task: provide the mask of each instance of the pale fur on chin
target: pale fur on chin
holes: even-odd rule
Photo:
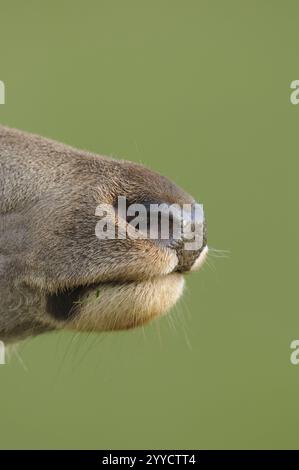
[[[131,239],[97,239],[96,228],[99,221],[96,210],[99,205],[108,204],[115,208],[118,196],[125,197],[128,203],[165,204],[169,207],[173,204],[194,206],[195,199],[169,179],[134,162],[113,159],[74,148],[46,138],[7,128],[0,125],[0,338],[7,342],[59,329],[98,330],[128,329],[145,323],[169,310],[182,294],[184,281],[180,273],[189,272],[191,267],[200,267],[205,250],[196,250],[188,256],[182,246],[174,245],[172,240]],[[122,222],[126,228],[129,224],[126,216],[118,216],[117,228]]]
[[[85,296],[80,306],[80,310],[74,319],[66,325],[66,329],[72,329],[83,331],[104,331],[130,329],[147,323],[151,320],[158,316],[166,313],[178,300],[183,293],[184,283],[184,279],[182,275],[176,273],[139,282],[132,282],[120,284],[104,284],[100,286],[98,294],[94,290]]]

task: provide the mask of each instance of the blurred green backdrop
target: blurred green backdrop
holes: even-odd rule
[[[9,364],[0,368],[1,448],[298,448],[298,403],[299,367],[290,365],[290,342],[299,337],[298,295],[297,276],[299,261],[296,245],[298,238],[298,141],[299,107],[290,104],[290,82],[299,78],[298,55],[298,23],[299,5],[297,1],[253,0],[178,0],[74,1],[0,0],[0,78],[6,84],[6,104],[0,107],[0,123],[44,135],[92,151],[139,161],[170,177],[204,203],[209,225],[209,245],[231,251],[228,258],[210,258],[209,265],[188,279],[186,296],[171,315],[142,330],[117,334],[91,335],[53,334],[28,341],[19,347],[19,358],[14,354]]]

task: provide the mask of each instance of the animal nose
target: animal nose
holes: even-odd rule
[[[189,210],[184,210],[182,213],[182,225],[184,229],[181,237],[177,239],[174,238],[170,240],[169,245],[176,250],[178,260],[178,264],[176,268],[176,272],[187,272],[193,269],[196,264],[201,254],[207,254],[207,227],[202,208],[198,210],[198,204],[193,204]]]
[[[178,259],[178,264],[175,271],[183,273],[190,271],[197,268],[197,261],[200,261],[201,255],[204,255],[203,262],[207,251],[207,244],[205,238],[203,244],[200,248],[192,250],[187,250],[185,247],[183,242],[179,242],[176,247],[176,251]],[[202,264],[198,264],[198,268]]]
[[[175,270],[179,272],[186,272],[194,269],[201,254],[207,253],[207,230],[202,205],[195,203],[182,205],[165,203],[141,203],[146,210],[142,217],[139,216],[138,220],[145,229],[140,231],[148,237],[157,240],[161,244],[175,250],[178,258],[178,263]],[[139,212],[139,205],[137,209],[134,204],[131,207],[132,215],[130,211],[127,215],[127,222],[132,225],[136,211]]]

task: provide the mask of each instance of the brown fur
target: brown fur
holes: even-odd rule
[[[176,203],[181,204],[194,202],[191,197],[166,178],[138,164],[112,159],[72,148],[48,139],[0,126],[0,339],[8,340],[59,328],[94,329],[101,330],[127,328],[139,325],[167,310],[173,305],[182,292],[183,281],[180,273],[172,274],[179,262],[180,253],[154,240],[98,240],[95,235],[95,207],[101,203],[114,204],[118,195],[126,196],[130,202]],[[77,289],[83,289],[68,318],[59,318],[59,312],[51,312],[62,294]],[[54,302],[54,307],[49,308],[49,303]]]

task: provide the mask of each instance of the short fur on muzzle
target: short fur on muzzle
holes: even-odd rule
[[[96,216],[95,209],[100,204],[114,204],[120,194],[133,203],[194,204],[194,199],[168,179],[138,164],[109,158],[73,148],[45,138],[0,126],[0,340],[11,341],[51,330],[66,329],[85,331],[101,331],[127,329],[141,325],[166,312],[175,304],[183,292],[184,280],[183,273],[201,266],[207,253],[206,237],[201,250],[185,257],[182,250],[157,240],[145,239],[131,239],[99,240],[95,235]]]

